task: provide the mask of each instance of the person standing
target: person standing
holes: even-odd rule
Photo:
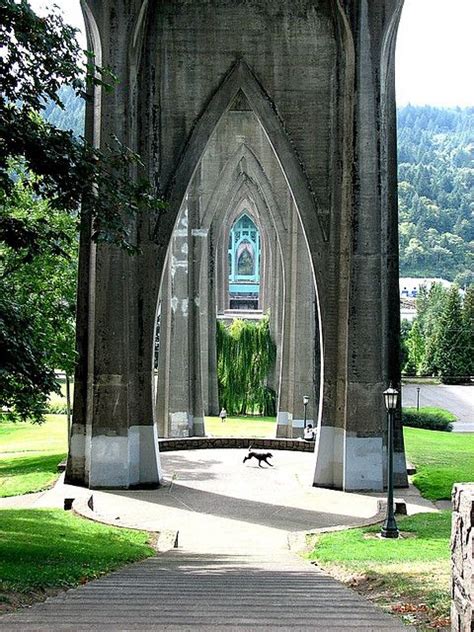
[[[219,415],[220,419],[221,417],[221,422],[223,422],[225,421],[227,417],[227,413],[225,408],[223,407],[220,412]]]

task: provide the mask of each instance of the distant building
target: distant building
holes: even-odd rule
[[[428,290],[435,283],[441,284],[443,287],[448,288],[452,285],[452,282],[439,278],[425,278],[403,277],[399,279],[400,297],[409,298],[416,298],[419,292],[420,287],[425,286]]]
[[[452,282],[439,278],[425,278],[403,277],[399,279],[400,303],[400,312],[401,320],[407,320],[411,322],[415,319],[417,314],[416,307],[416,298],[421,287],[424,286],[429,290],[431,286],[435,283],[439,284],[448,289],[452,284]]]

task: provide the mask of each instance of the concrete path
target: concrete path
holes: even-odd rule
[[[353,592],[288,552],[275,552],[272,556],[247,553],[243,555],[229,554],[203,554],[177,550],[129,567],[28,609],[20,614],[8,615],[0,619],[0,630],[49,632],[63,630],[113,632],[128,630],[165,630],[169,631],[208,630],[306,630],[314,632],[362,631],[367,632],[406,632],[407,628]]]
[[[459,385],[429,384],[404,384],[402,387],[402,400],[403,406],[414,407],[417,405],[417,388],[420,388],[420,407],[431,406],[445,408],[454,414],[459,420],[453,424],[453,432],[474,432],[474,384]]]
[[[132,566],[20,612],[0,618],[0,630],[115,630],[218,630],[296,629],[330,632],[357,630],[374,631],[407,631],[397,618],[386,614],[291,552],[288,547],[288,533],[328,526],[364,523],[377,509],[377,495],[349,494],[310,487],[313,458],[311,454],[274,451],[274,468],[264,469],[252,464],[242,464],[243,450],[205,450],[163,453],[162,457],[165,484],[160,490],[136,492],[94,492],[94,506],[99,516],[112,522],[151,529],[179,529],[179,548]],[[84,490],[59,485],[50,494],[52,504],[65,495]],[[417,502],[416,495],[409,504],[413,511],[431,509]],[[45,507],[48,501],[45,494],[40,500]]]

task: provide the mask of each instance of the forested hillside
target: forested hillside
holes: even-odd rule
[[[427,106],[408,106],[398,109],[399,202],[400,220],[400,276],[441,277],[465,286],[474,281],[474,108],[460,109],[444,109]],[[84,102],[73,95],[73,91],[63,90],[61,94],[65,109],[49,106],[45,109],[46,117],[58,127],[73,129],[77,135],[83,134]]]
[[[462,287],[474,281],[474,221],[474,108],[460,109],[441,109],[428,106],[418,107],[408,105],[398,110],[399,204],[400,240],[400,276],[421,276],[441,277],[458,282]]]
[[[59,108],[58,106],[51,102],[47,104],[44,110],[44,116],[53,125],[61,129],[68,130],[72,130],[76,136],[82,136],[84,132],[85,104],[84,100],[76,95],[72,88],[65,86],[59,92],[64,109]]]

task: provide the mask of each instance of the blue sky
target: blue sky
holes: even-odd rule
[[[474,106],[474,0],[405,0],[398,36],[396,69],[397,77],[397,99],[399,106],[407,103],[446,106]],[[78,28],[83,28],[83,22],[78,0],[55,0],[54,4],[58,5],[63,11],[67,21]],[[36,11],[41,6],[51,6],[53,2],[42,0],[29,0]]]

